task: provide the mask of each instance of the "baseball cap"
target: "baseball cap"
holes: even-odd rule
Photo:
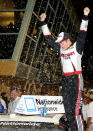
[[[58,36],[56,41],[54,42],[58,42],[58,43],[68,39],[71,39],[71,37],[69,33],[61,32]]]

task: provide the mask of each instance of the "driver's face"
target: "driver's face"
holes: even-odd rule
[[[63,41],[60,43],[60,46],[65,50],[69,48],[71,44],[71,43],[70,39],[68,39]]]

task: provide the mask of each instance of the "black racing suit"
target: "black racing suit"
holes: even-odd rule
[[[71,131],[84,131],[84,127],[81,112],[82,104],[82,100],[83,84],[82,71],[81,67],[81,63],[82,53],[84,46],[86,35],[88,23],[88,16],[84,16],[82,22],[81,21],[80,31],[78,35],[77,40],[69,49],[65,50],[64,51],[60,45],[60,43],[56,43],[54,38],[52,36],[45,22],[41,22],[41,25],[42,31],[44,35],[47,42],[54,50],[59,52],[61,58],[62,72],[63,70],[62,77],[62,93],[64,104],[65,111],[67,119],[69,123],[69,127],[71,128]]]

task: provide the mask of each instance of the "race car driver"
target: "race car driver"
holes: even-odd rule
[[[40,17],[41,28],[47,42],[55,51],[58,51],[61,58],[62,72],[62,93],[64,104],[66,116],[69,123],[69,128],[70,126],[71,131],[84,131],[84,127],[83,122],[81,111],[82,105],[82,101],[83,85],[83,81],[81,63],[82,54],[84,47],[87,30],[88,24],[88,15],[90,11],[91,10],[87,7],[85,7],[84,10],[84,14],[80,27],[80,32],[78,33],[77,40],[74,44],[72,43],[70,35],[68,33],[62,32],[58,35],[57,39],[54,39],[54,38],[49,30],[47,25],[45,21],[46,17],[46,14],[44,13],[41,14]]]

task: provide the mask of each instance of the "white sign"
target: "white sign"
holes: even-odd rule
[[[47,114],[56,113],[65,113],[64,109],[62,96],[38,96],[34,95],[36,96],[26,95],[22,95],[22,96],[19,101],[15,110],[16,113],[23,114],[27,115],[40,114],[40,108],[46,106]]]

